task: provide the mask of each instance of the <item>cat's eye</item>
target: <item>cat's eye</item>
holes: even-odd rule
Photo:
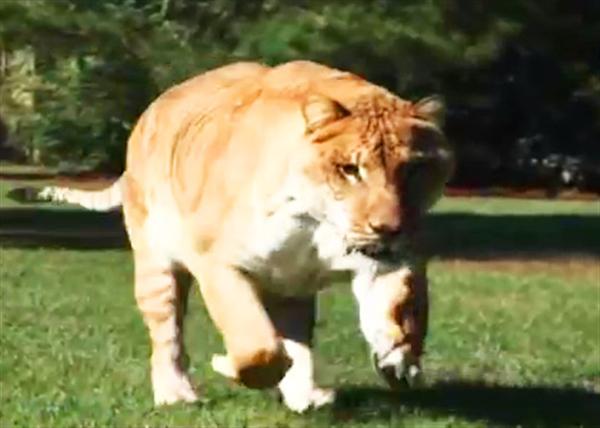
[[[360,170],[359,166],[355,164],[349,163],[347,164],[342,164],[338,166],[338,168],[342,175],[349,179],[357,181],[361,179]]]

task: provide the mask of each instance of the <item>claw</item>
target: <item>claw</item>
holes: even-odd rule
[[[423,382],[423,378],[422,371],[418,365],[412,361],[412,358],[408,358],[400,349],[394,349],[382,358],[380,360],[376,353],[372,353],[372,359],[373,365],[376,371],[386,382],[391,389],[397,389],[416,388],[422,386]]]
[[[405,376],[408,384],[411,388],[419,388],[423,387],[424,383],[424,379],[422,370],[416,365],[411,365],[408,370]]]

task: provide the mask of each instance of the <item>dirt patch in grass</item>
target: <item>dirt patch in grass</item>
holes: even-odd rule
[[[10,165],[2,164],[0,167],[0,180],[11,182],[18,186],[27,182],[27,185],[38,186],[52,185],[94,190],[105,187],[115,181],[119,175],[96,172],[83,172],[65,173],[52,168],[47,168],[39,166],[15,165]]]
[[[71,173],[47,167],[31,165],[0,164],[0,180],[19,181],[43,181],[47,184],[63,186],[70,186],[85,189],[96,189],[105,187],[119,177],[114,174],[90,171],[75,171]],[[558,189],[553,192],[542,188],[523,188],[519,189],[502,187],[466,188],[451,187],[446,189],[445,196],[450,197],[494,197],[526,199],[581,200],[600,200],[600,193],[569,188]]]
[[[563,256],[549,259],[501,259],[479,260],[475,261],[469,260],[458,259],[439,261],[433,262],[438,265],[454,270],[464,270],[468,271],[479,270],[484,270],[490,272],[497,272],[505,274],[527,275],[536,274],[555,275],[565,279],[580,278],[585,278],[591,280],[596,280],[600,286],[600,259],[593,257],[572,257]]]
[[[474,189],[458,188],[453,187],[446,189],[445,196],[452,197],[495,197],[525,199],[542,199],[565,200],[596,200],[600,199],[600,194],[589,191],[581,191],[577,189],[561,189],[554,192],[551,192],[546,189],[534,188],[518,189],[497,187],[489,188],[478,188]]]
[[[48,181],[48,184],[58,186],[70,187],[89,190],[94,190],[104,188],[112,184],[119,177],[107,176],[98,176],[93,178],[85,177],[81,178],[75,177],[58,176]]]

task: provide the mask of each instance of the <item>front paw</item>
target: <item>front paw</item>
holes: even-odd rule
[[[154,370],[152,375],[154,398],[154,402],[156,406],[168,405],[180,402],[194,402],[199,399],[187,375],[172,368],[167,368],[160,370]]]
[[[211,363],[212,369],[216,372],[230,379],[237,381],[238,379],[238,375],[237,371],[234,366],[233,363],[228,355],[215,354],[212,356]]]
[[[290,388],[284,391],[283,388],[281,391],[284,404],[291,410],[297,413],[302,413],[311,408],[316,409],[334,402],[336,395],[335,390],[327,388],[322,388],[314,387],[309,389],[295,388]]]
[[[418,363],[417,359],[399,349],[394,349],[381,358],[375,353],[372,354],[372,361],[376,371],[386,382],[392,389],[396,389],[417,388],[422,386],[424,382],[422,371]]]

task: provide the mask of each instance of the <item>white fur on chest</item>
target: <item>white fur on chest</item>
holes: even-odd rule
[[[290,215],[286,213],[278,213],[264,220],[260,226],[255,228],[252,241],[245,245],[241,259],[241,267],[257,280],[257,285],[267,291],[286,296],[300,296],[314,293],[326,285],[332,266],[332,260],[322,253],[318,240],[319,223],[306,217]]]
[[[285,182],[279,194],[272,198],[268,204],[272,209],[263,209],[264,214],[256,219],[250,239],[241,245],[238,266],[255,279],[259,287],[273,293],[288,296],[297,296],[310,295],[327,286],[331,279],[331,273],[338,271],[350,271],[356,274],[363,271],[370,272],[377,269],[378,264],[371,259],[357,253],[348,254],[343,231],[349,228],[348,217],[341,206],[331,204],[327,207],[320,202],[321,198],[305,190],[311,187],[299,181],[290,180]],[[263,207],[261,203],[257,200],[257,207]],[[297,197],[291,195],[303,195]]]

